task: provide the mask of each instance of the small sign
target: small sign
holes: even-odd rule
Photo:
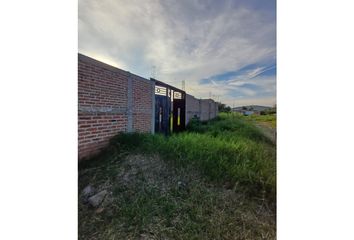
[[[165,87],[155,86],[155,94],[158,95],[166,96],[166,93],[167,91]]]
[[[174,92],[174,99],[182,99],[182,93],[178,92]]]

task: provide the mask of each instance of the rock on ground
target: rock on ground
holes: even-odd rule
[[[85,187],[82,191],[83,198],[84,197],[88,197],[93,195],[95,190],[94,189],[91,185],[89,185]]]
[[[91,197],[93,194],[94,196],[95,191],[94,187],[93,187],[90,185],[87,186],[82,190],[81,195],[84,203],[87,203],[90,196]]]
[[[93,196],[88,199],[89,204],[94,207],[96,207],[100,205],[107,193],[107,191],[105,190],[102,191]]]

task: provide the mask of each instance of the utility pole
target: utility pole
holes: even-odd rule
[[[156,79],[156,67],[154,64],[152,67],[151,76],[153,79]]]
[[[185,80],[182,80],[182,90],[185,91]]]

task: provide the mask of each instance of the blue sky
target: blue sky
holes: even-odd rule
[[[133,0],[79,0],[79,52],[123,69],[148,78],[154,74],[156,78],[177,87],[181,87],[181,81],[185,81],[186,91],[199,98],[207,98],[211,95],[215,99],[232,106],[239,106],[252,104],[272,106],[276,101],[276,18],[275,1],[271,0],[231,0],[227,1],[199,0],[151,0],[147,1]]]

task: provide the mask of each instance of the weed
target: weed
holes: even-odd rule
[[[242,117],[232,114],[220,114],[218,118],[208,122],[201,122],[195,118],[187,127],[188,131],[167,137],[159,134],[152,135],[139,133],[119,134],[111,139],[109,147],[103,152],[90,161],[81,165],[79,169],[79,190],[89,184],[93,184],[98,190],[102,186],[109,186],[112,193],[112,200],[99,215],[80,202],[79,207],[79,239],[233,239],[252,239],[275,238],[275,145],[256,128]],[[225,183],[230,186],[224,188]]]

